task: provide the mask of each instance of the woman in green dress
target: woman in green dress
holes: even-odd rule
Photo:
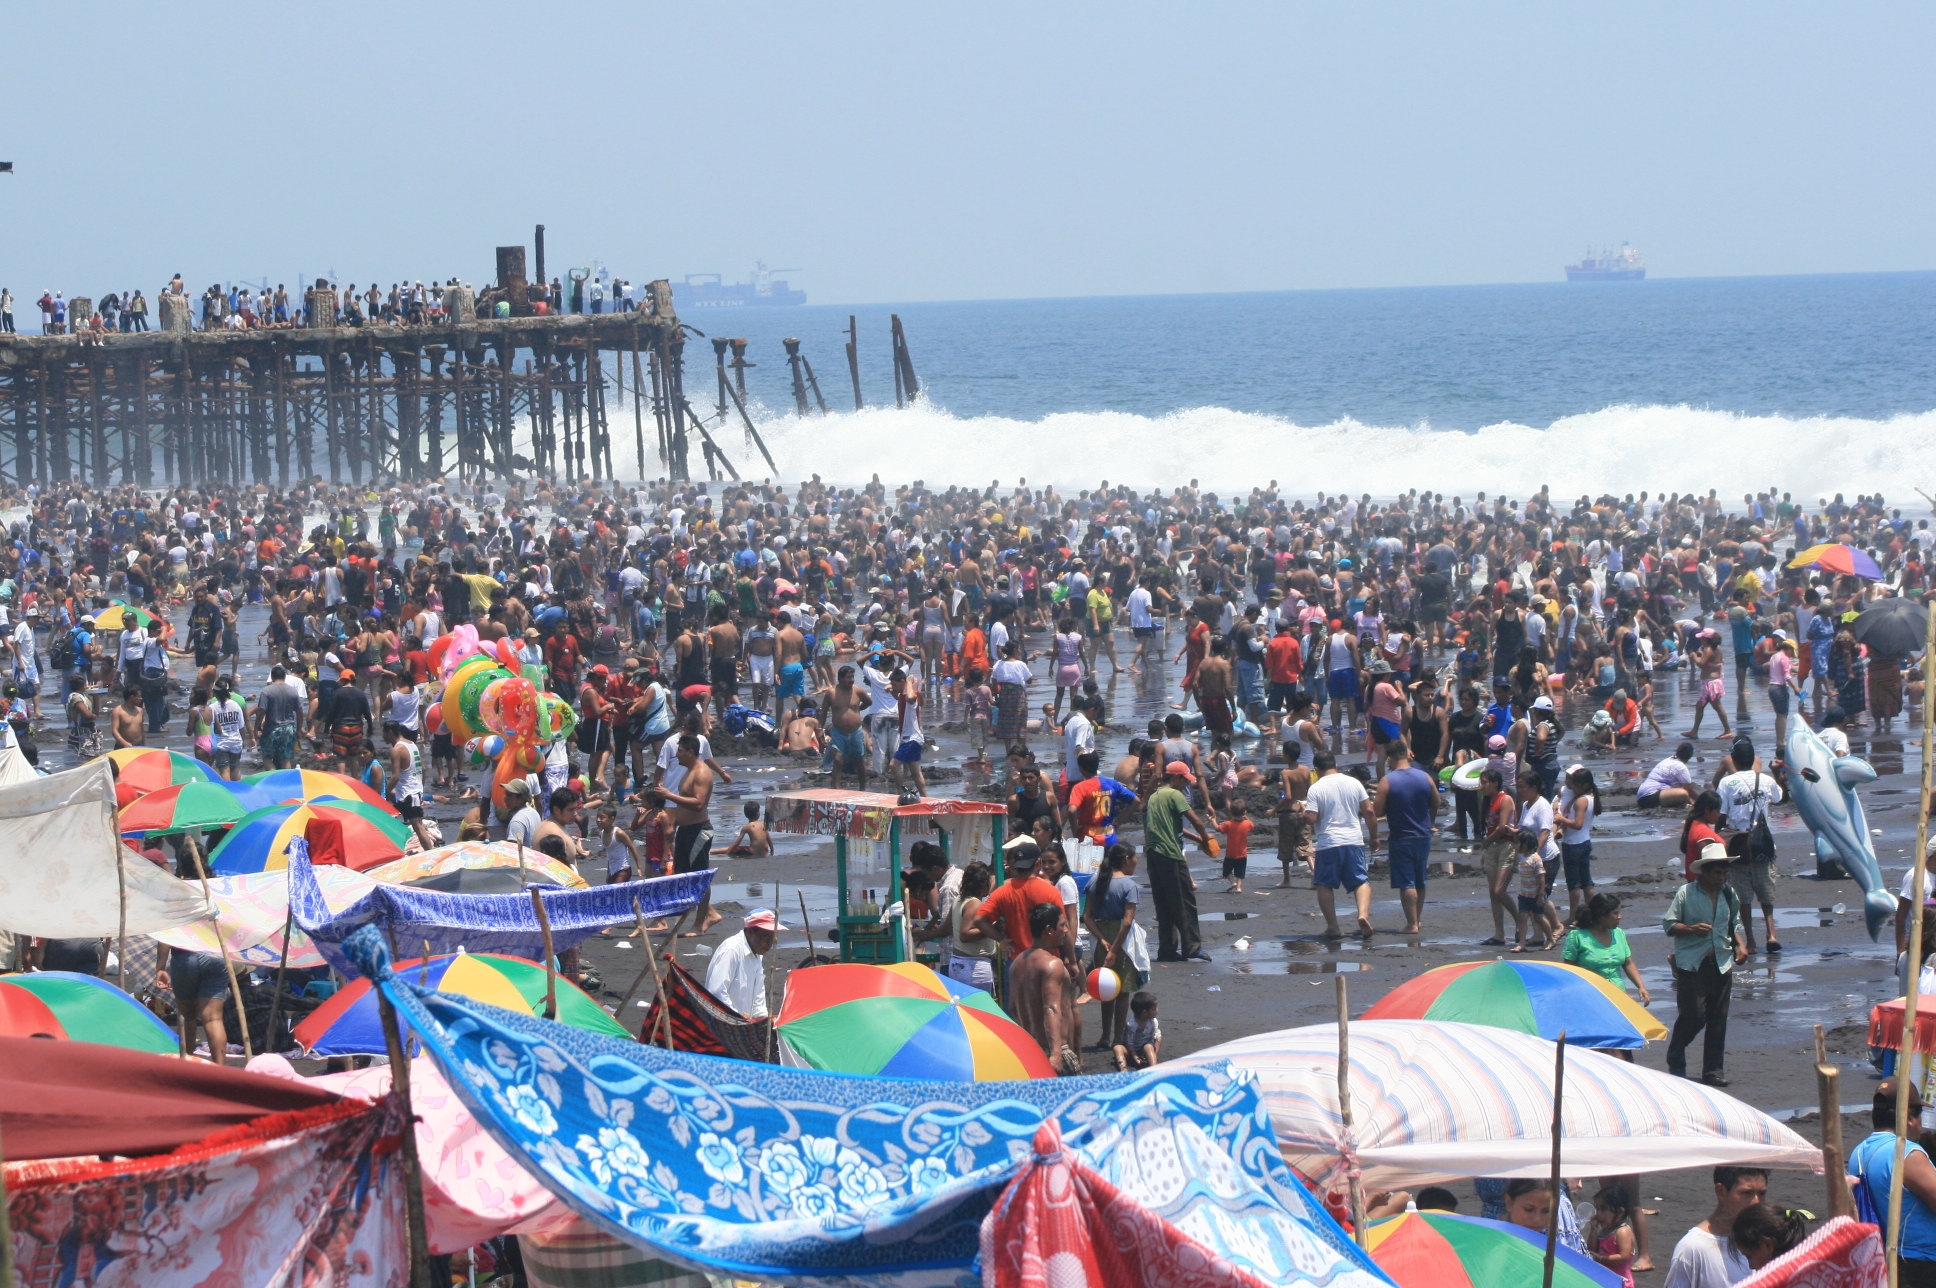
[[[1651,996],[1637,969],[1627,937],[1621,928],[1622,912],[1619,897],[1598,892],[1582,907],[1562,946],[1561,960],[1602,976],[1624,990],[1629,982],[1643,1007],[1651,1005]]]

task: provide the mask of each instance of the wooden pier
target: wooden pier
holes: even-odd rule
[[[502,282],[472,303],[468,289],[446,319],[420,325],[369,324],[211,331],[189,330],[190,298],[160,299],[163,329],[148,332],[0,337],[0,480],[17,485],[79,481],[95,486],[265,482],[280,485],[321,475],[334,483],[518,474],[570,481],[689,476],[691,443],[695,438],[709,477],[737,473],[694,413],[683,389],[685,330],[673,312],[670,289],[664,281],[652,283],[642,311],[596,315],[488,317],[505,293]],[[322,291],[331,306],[311,315],[334,318],[334,291]]]

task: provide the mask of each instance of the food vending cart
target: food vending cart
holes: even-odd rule
[[[901,875],[905,846],[919,840],[935,840],[951,863],[959,866],[978,861],[990,864],[998,884],[1003,878],[1000,850],[1005,838],[1006,806],[999,802],[929,798],[904,802],[892,794],[825,789],[777,793],[768,798],[768,827],[774,834],[831,835],[835,840],[840,959],[845,962],[894,963],[910,959],[905,915],[885,915],[902,901]]]

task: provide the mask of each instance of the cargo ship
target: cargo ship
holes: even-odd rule
[[[756,261],[755,273],[751,281],[726,284],[720,274],[688,274],[682,283],[673,283],[674,306],[679,310],[731,307],[784,307],[805,305],[806,292],[791,288],[786,280],[774,277],[774,273],[796,271],[792,269],[771,270],[762,262]]]
[[[1640,281],[1645,279],[1646,267],[1638,250],[1623,242],[1617,250],[1588,251],[1579,263],[1564,266],[1568,282]]]

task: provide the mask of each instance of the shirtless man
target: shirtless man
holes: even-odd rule
[[[806,652],[804,636],[791,620],[782,615],[776,615],[777,632],[775,639],[776,654],[779,666],[779,683],[776,696],[776,715],[781,714],[786,700],[791,697],[797,703],[805,697],[806,671]]]
[[[828,712],[826,728],[833,752],[832,788],[842,790],[844,772],[850,770],[858,776],[857,790],[865,790],[867,771],[867,745],[863,728],[864,714],[872,703],[871,695],[863,688],[855,688],[855,666],[843,665],[838,669],[836,685],[821,692],[822,703]]]
[[[1227,638],[1217,637],[1211,641],[1210,654],[1198,670],[1196,695],[1204,720],[1205,728],[1213,734],[1230,735],[1234,721],[1234,677]]]
[[[711,656],[709,678],[718,717],[723,724],[727,706],[736,702],[741,641],[739,629],[732,621],[724,605],[713,608],[713,623],[706,633]]]
[[[769,622],[757,619],[744,634],[744,646],[752,689],[753,705],[763,711],[767,709],[776,685],[776,634]]]
[[[1303,742],[1295,735],[1286,739],[1283,745],[1286,767],[1279,771],[1280,798],[1275,808],[1279,822],[1278,856],[1283,873],[1279,888],[1289,887],[1293,862],[1301,863],[1307,871],[1314,869],[1315,848],[1311,817],[1304,804],[1312,780],[1310,770],[1302,762]]]
[[[131,686],[124,691],[112,717],[112,730],[116,749],[139,747],[144,744],[146,726],[140,688]]]
[[[678,874],[702,870],[708,865],[713,838],[709,807],[715,780],[711,767],[701,758],[699,734],[688,732],[680,735],[677,746],[677,758],[684,772],[676,790],[661,790],[670,810],[674,830],[672,850],[673,873]],[[720,914],[711,908],[709,894],[700,904],[697,929],[685,933],[685,937],[697,937],[722,919]]]
[[[1075,1002],[1074,979],[1064,961],[1065,949],[1064,910],[1055,904],[1042,903],[1029,910],[1029,927],[1033,945],[1013,960],[1009,968],[1007,1001],[1013,1018],[1034,1037],[1059,1075],[1080,1075],[1081,1020]]]
[[[822,728],[813,704],[804,701],[796,710],[795,715],[778,731],[779,747],[782,752],[804,754],[818,757],[822,746]]]

